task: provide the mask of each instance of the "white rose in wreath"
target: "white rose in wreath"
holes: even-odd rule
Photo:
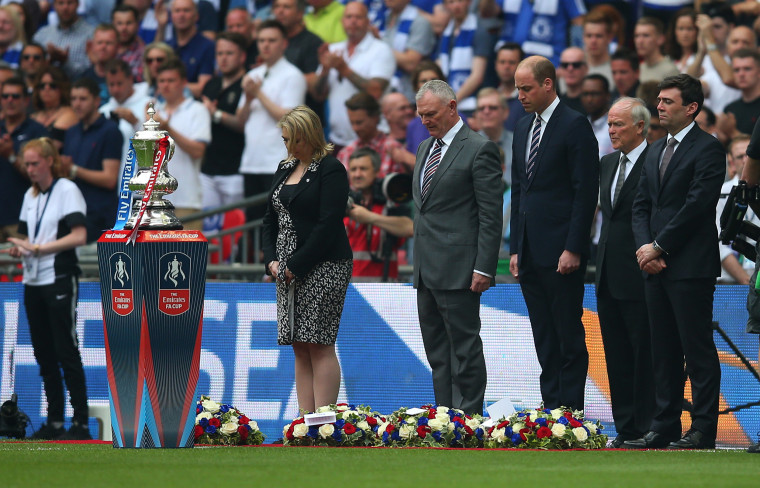
[[[220,409],[220,404],[212,400],[204,400],[202,403],[204,410],[213,414],[213,413],[217,413]]]
[[[416,431],[415,427],[413,425],[409,424],[405,424],[401,426],[399,433],[400,437],[407,439],[408,439],[412,438],[414,434],[415,436]]]
[[[208,419],[212,418],[212,415],[208,412],[204,411],[197,415],[196,418],[195,425],[199,425],[200,421],[200,420],[205,419],[209,420]]]
[[[501,428],[499,429],[494,429],[491,434],[492,439],[493,439],[500,442],[506,439],[505,430],[505,428]]]
[[[573,429],[572,430],[572,431],[576,438],[581,442],[587,440],[588,436],[587,430],[582,427],[578,427]]]
[[[298,424],[294,427],[293,434],[296,437],[303,437],[307,434],[308,430],[308,427],[304,424]]]
[[[434,431],[441,431],[443,427],[443,424],[436,418],[428,420],[428,426]]]
[[[229,435],[233,434],[238,431],[237,430],[238,427],[237,422],[226,422],[221,426],[220,431],[222,434]]]
[[[555,423],[551,428],[552,432],[555,437],[563,437],[565,433],[566,429],[565,425],[559,423]]]
[[[590,422],[584,422],[584,424],[583,424],[588,430],[591,434],[595,434],[597,433],[597,429],[596,425]]]
[[[324,425],[320,426],[318,431],[320,436],[323,438],[327,438],[331,436],[334,432],[334,428],[333,424],[322,424]]]

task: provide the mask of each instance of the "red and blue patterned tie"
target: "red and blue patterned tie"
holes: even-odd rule
[[[428,192],[434,175],[439,166],[441,158],[441,150],[444,144],[443,140],[439,139],[436,139],[433,150],[426,164],[423,177],[422,192],[421,192],[423,200]]]

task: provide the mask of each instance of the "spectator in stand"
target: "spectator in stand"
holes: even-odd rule
[[[65,132],[80,120],[70,105],[70,83],[68,78],[62,70],[53,66],[48,66],[41,71],[38,81],[33,91],[32,98],[34,111],[31,115],[32,119],[44,126],[53,140],[62,148]]]
[[[420,12],[418,8],[409,0],[384,0],[387,7],[385,22],[385,29],[381,38],[392,48],[396,63],[397,69],[391,81],[391,87],[405,95],[410,102],[414,100],[414,93],[411,81],[411,73],[420,62],[431,54],[435,46],[436,40],[431,24]]]
[[[105,76],[105,66],[111,61],[117,58],[118,46],[119,46],[118,33],[112,25],[108,24],[101,24],[96,27],[91,41],[88,47],[88,52],[92,65],[81,75],[96,81],[100,89],[100,96],[101,104],[108,100],[108,89]]]
[[[121,59],[115,59],[108,62],[104,68],[109,100],[98,109],[104,116],[117,123],[123,137],[123,142],[121,154],[119,175],[121,176],[123,168],[129,148],[130,140],[138,130],[143,130],[143,122],[147,120],[146,107],[151,100],[144,91],[135,91],[131,67],[127,62]]]
[[[20,237],[17,227],[24,193],[29,186],[21,152],[21,147],[26,141],[47,135],[45,128],[35,121],[28,118],[26,109],[29,101],[24,80],[19,77],[12,77],[5,81],[0,88],[0,103],[4,116],[0,121],[0,206],[3,210],[0,214],[0,242],[5,242],[8,237]]]
[[[399,143],[386,134],[378,130],[378,126],[380,119],[380,107],[374,97],[364,92],[360,92],[355,94],[345,102],[348,115],[353,131],[357,134],[357,138],[338,152],[337,159],[348,169],[348,165],[351,154],[359,148],[364,147],[370,147],[380,155],[381,164],[377,172],[377,177],[382,178],[393,172],[409,172],[404,166],[393,161],[392,156],[393,149],[402,147]]]
[[[733,140],[739,133],[748,135],[752,133],[754,126],[760,115],[760,53],[755,49],[738,49],[731,58],[735,82],[741,93],[741,97],[725,106],[725,114],[720,118],[727,119],[720,124],[723,132]]]
[[[388,127],[388,135],[402,145],[406,144],[406,135],[409,124],[414,117],[414,111],[410,102],[403,94],[396,92],[385,94],[381,101],[381,109],[383,117]]]
[[[23,41],[25,37],[23,26],[18,16],[12,7],[5,5],[0,7],[0,58],[14,68],[18,68],[22,49],[24,45]]]
[[[235,126],[234,117],[242,95],[242,81],[245,71],[247,42],[243,35],[232,32],[222,32],[217,34],[216,47],[216,62],[220,75],[213,77],[204,87],[202,100],[212,118],[211,131],[211,140],[207,148],[201,168],[201,181],[203,192],[203,208],[211,208],[232,203],[241,200],[244,194],[243,177],[239,172],[240,163],[245,142],[245,138],[239,127]]]
[[[24,38],[23,36],[22,42],[26,44],[30,42],[34,33],[37,31],[40,21],[42,15],[38,1],[34,0],[14,0],[7,4],[10,8],[14,10],[18,17],[23,28]]]
[[[611,86],[613,82],[609,47],[613,40],[613,26],[610,19],[600,11],[596,10],[592,10],[584,17],[583,24],[583,35],[585,56],[588,67],[588,74],[599,74],[605,77]]]
[[[646,17],[655,18],[660,21],[663,25],[669,25],[673,23],[676,12],[683,7],[689,7],[693,5],[699,5],[699,2],[693,2],[690,0],[644,0],[641,3],[641,16]]]
[[[319,64],[319,49],[324,41],[305,27],[304,18],[306,4],[304,0],[275,0],[272,9],[275,18],[286,28],[288,44],[285,53],[285,58],[302,72],[308,85],[314,82]],[[305,103],[309,107],[324,120],[324,103],[317,100],[307,93]]]
[[[245,96],[241,97],[235,116],[235,124],[245,135],[245,144],[239,169],[244,179],[244,196],[249,197],[270,191],[278,163],[287,157],[287,149],[279,143],[282,137],[282,132],[278,127],[278,121],[293,108],[303,104],[306,91],[306,81],[300,71],[283,56],[287,47],[287,35],[284,27],[277,20],[266,20],[260,25],[258,31],[258,47],[262,63],[245,75],[242,84]],[[249,222],[263,217],[266,209],[262,207],[247,207],[246,216]]]
[[[168,44],[161,42],[155,42],[148,44],[145,48],[143,58],[143,73],[144,81],[138,89],[138,91],[144,91],[148,96],[161,98],[157,90],[157,79],[158,69],[161,64],[173,59],[179,59],[174,51]]]
[[[197,15],[196,25],[200,34],[207,39],[213,42],[216,31],[219,29],[219,22],[217,10],[209,0],[192,0],[194,4]],[[173,19],[170,14],[170,10],[173,6],[173,0],[159,1],[155,3],[155,13],[157,26],[155,38],[152,41],[163,41],[169,43],[176,38],[176,27]]]
[[[437,54],[437,61],[448,80],[449,85],[454,89],[458,103],[457,108],[467,116],[472,114],[476,107],[475,94],[483,81],[490,54],[493,50],[493,46],[486,30],[479,27],[477,16],[468,12],[470,0],[444,0],[444,6],[451,18],[441,37]]]
[[[50,63],[58,67],[62,67],[70,79],[77,79],[90,65],[86,50],[87,41],[92,38],[94,27],[78,16],[77,9],[79,4],[78,0],[53,0],[53,7],[58,16],[59,23],[55,25],[48,25],[39,29],[33,37],[34,41],[46,48]]]
[[[83,195],[88,208],[87,223],[87,242],[93,242],[99,238],[103,230],[112,228],[115,221],[118,195],[115,190],[118,183],[123,137],[115,121],[107,120],[98,110],[100,104],[99,87],[93,79],[83,78],[74,83],[71,90],[72,107],[80,121],[65,132],[62,161],[62,170],[76,183]]]
[[[312,11],[305,14],[304,21],[307,29],[317,35],[325,42],[329,44],[342,42],[347,39],[347,34],[344,28],[343,21],[345,6],[336,0],[307,0],[308,5],[312,7]]]
[[[666,136],[668,131],[661,125],[659,118],[659,113],[655,106],[647,106],[650,113],[650,125],[649,130],[646,137],[647,143],[651,145],[654,142]]]
[[[171,17],[174,28],[175,35],[168,43],[176,52],[181,61],[185,64],[187,76],[187,86],[194,97],[200,96],[204,85],[212,77],[214,70],[214,43],[200,33],[197,25],[198,19],[198,8],[193,0],[173,0],[171,4]]]
[[[158,89],[165,101],[158,103],[155,120],[160,123],[159,130],[165,130],[174,139],[176,146],[170,167],[171,174],[179,181],[177,190],[165,198],[174,204],[177,217],[182,218],[202,210],[202,188],[200,178],[201,162],[211,138],[211,117],[203,104],[186,95],[185,87],[188,83],[184,64],[179,60],[175,59],[162,64],[158,69]],[[183,222],[185,229],[202,230],[202,219]]]
[[[738,184],[744,168],[747,156],[747,148],[750,142],[750,135],[740,134],[729,143],[727,150],[727,161],[733,177],[725,182],[721,189],[721,196],[718,202],[716,213],[717,227],[720,232],[720,218],[726,204],[727,198],[732,188]],[[718,279],[718,283],[736,283],[742,285],[748,285],[755,268],[755,263],[751,261],[738,252],[733,250],[730,245],[719,244],[721,263],[721,274]],[[752,208],[748,208],[744,220],[760,226],[760,219]],[[737,237],[745,238],[754,248],[755,242],[746,236],[741,235]]]
[[[336,144],[336,151],[349,143],[357,137],[351,127],[345,107],[346,100],[359,91],[364,91],[379,99],[385,91],[395,70],[395,60],[389,46],[372,35],[365,5],[357,1],[346,4],[342,22],[348,37],[346,41],[320,47],[319,54],[321,66],[309,90],[318,101],[327,98],[329,114],[329,136],[331,141]]]
[[[256,40],[255,31],[255,26],[251,16],[245,8],[233,8],[228,11],[225,21],[226,31],[237,33],[244,37],[246,41],[246,55],[245,70],[251,70],[259,64],[258,57],[259,53]]]
[[[145,47],[145,42],[138,35],[139,24],[138,21],[139,14],[136,8],[130,5],[123,4],[118,6],[113,10],[112,17],[112,23],[118,34],[118,45],[117,58],[123,60],[129,64],[135,82],[139,82],[143,81],[143,65],[142,60]]]
[[[630,97],[634,98],[640,84],[639,77],[639,59],[635,52],[625,48],[620,48],[612,56],[611,61],[612,73],[614,86],[611,96],[611,100],[616,100],[621,97]]]
[[[27,82],[27,86],[30,92],[34,89],[35,85],[40,74],[48,65],[44,48],[36,43],[32,42],[24,46],[22,51],[19,65],[19,69]]]
[[[496,52],[495,71],[499,80],[498,91],[507,101],[509,109],[509,114],[508,118],[505,122],[505,129],[513,131],[518,120],[526,113],[518,97],[518,91],[515,86],[514,76],[517,66],[524,56],[522,49],[517,43],[503,43]]]
[[[381,164],[380,155],[369,147],[362,147],[353,152],[349,159],[349,178],[351,189],[357,194],[361,194],[361,201],[354,201],[348,210],[344,223],[353,254],[353,277],[361,277],[361,281],[379,281],[381,277],[395,280],[398,276],[398,248],[403,244],[404,239],[413,236],[413,222],[410,217],[411,210],[408,204],[398,205],[388,205],[380,187],[381,180],[377,177]]]
[[[581,99],[583,81],[588,72],[588,68],[585,59],[585,55],[582,49],[575,47],[569,47],[563,51],[560,57],[559,69],[556,72],[558,79],[561,94],[559,98],[570,108],[582,114],[586,114]]]
[[[710,109],[704,106],[695,119],[695,121],[700,128],[704,131],[714,136],[714,137],[718,137],[717,132],[717,118],[714,112]],[[727,179],[733,178],[733,174],[727,174]]]
[[[673,18],[673,22],[669,24],[665,51],[681,73],[686,73],[689,67],[694,61],[698,47],[697,39],[698,37],[698,30],[696,24],[697,14],[695,10],[689,6],[678,11]]]
[[[599,158],[614,151],[613,149],[608,130],[607,123],[607,116],[610,105],[610,95],[609,86],[606,78],[598,74],[592,74],[585,77],[582,84],[582,89],[581,98],[584,110],[588,114],[588,118],[599,146]]]
[[[445,81],[445,77],[442,72],[440,66],[434,62],[429,60],[423,60],[412,74],[412,82],[417,92],[427,81],[436,80],[441,80]],[[407,128],[406,147],[407,152],[415,156],[419,144],[430,136],[428,129],[423,125],[420,117],[417,116],[412,119]],[[406,164],[411,164],[408,160]]]
[[[138,14],[137,18],[138,26],[138,36],[147,44],[154,42],[158,25],[155,14],[155,10],[153,7],[153,0],[123,0],[122,5],[130,6],[135,8]],[[164,0],[156,0],[156,7],[164,8]]]
[[[730,60],[731,56],[741,49],[757,50],[757,38],[752,30],[744,26],[736,26],[729,34],[727,44],[728,57],[721,59],[715,63],[716,69],[706,73],[700,78],[711,108],[717,113],[723,113],[727,104],[741,97],[741,91],[736,88],[736,82]],[[701,42],[699,50],[704,50]],[[724,71],[727,66],[728,70]]]
[[[634,31],[634,41],[637,53],[642,61],[640,65],[640,80],[642,83],[648,81],[660,81],[665,77],[674,75],[679,73],[678,69],[669,58],[663,55],[661,50],[665,40],[664,27],[663,23],[659,19],[651,17],[642,17],[637,22]]]
[[[504,129],[504,122],[509,115],[509,107],[505,98],[495,88],[487,87],[479,90],[477,97],[476,119],[480,128],[478,133],[496,144],[500,149],[502,159],[503,177],[508,189],[511,185],[512,143],[514,132]]]
[[[559,56],[564,49],[568,47],[568,33],[571,40],[570,45],[577,46],[581,45],[582,39],[582,26],[583,16],[587,13],[583,2],[575,0],[558,0],[554,2],[530,2],[526,3],[522,0],[503,0],[499,6],[504,14],[504,21],[498,45],[503,42],[514,42],[520,44],[526,55],[545,55],[556,66],[559,62]],[[497,0],[481,0],[481,4],[485,2],[493,2]]]

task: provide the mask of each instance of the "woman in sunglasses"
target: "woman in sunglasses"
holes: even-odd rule
[[[35,110],[30,117],[46,127],[51,137],[56,143],[58,150],[62,147],[64,132],[79,121],[76,114],[70,106],[70,83],[68,78],[62,70],[51,65],[42,70],[33,91],[33,104]]]

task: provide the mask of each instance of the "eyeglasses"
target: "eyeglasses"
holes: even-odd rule
[[[477,110],[482,112],[489,111],[495,111],[499,109],[500,107],[496,105],[484,105],[479,107],[478,106]]]
[[[148,57],[146,58],[146,62],[147,64],[158,63],[162,63],[167,60],[166,59],[165,57]]]
[[[0,97],[3,99],[7,99],[11,98],[15,100],[21,99],[22,98],[22,94],[16,93],[3,93]]]
[[[56,83],[52,82],[43,82],[45,83],[41,83],[38,85],[40,89],[49,89],[53,90],[58,89],[58,85]]]
[[[33,60],[38,61],[43,59],[43,56],[39,54],[25,54],[21,56],[23,60]]]
[[[585,64],[585,62],[581,61],[577,62],[560,62],[560,67],[564,69],[571,67],[575,69],[579,69],[583,67]]]

